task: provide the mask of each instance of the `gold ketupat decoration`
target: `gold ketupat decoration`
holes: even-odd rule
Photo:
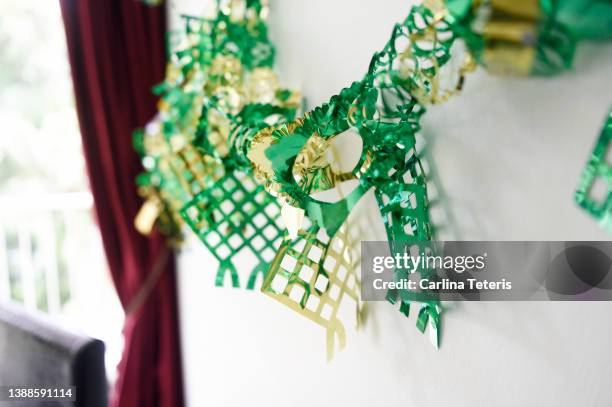
[[[172,208],[172,212],[176,221],[181,225],[183,224],[178,212],[184,207],[185,203],[190,201],[199,193],[211,185],[223,175],[224,171],[222,165],[210,157],[202,155],[199,150],[189,143],[176,152],[161,158],[159,164],[160,170],[166,172],[165,180],[173,180],[173,182],[167,182],[161,185],[160,194],[164,201],[168,203]]]
[[[334,354],[336,337],[340,348],[344,348],[346,341],[346,334],[344,325],[337,314],[348,298],[354,300],[356,316],[359,312],[359,280],[355,267],[357,259],[351,248],[345,225],[330,239],[322,228],[314,225],[305,231],[301,231],[296,239],[291,239],[286,235],[272,263],[262,287],[262,292],[325,328],[327,340],[327,359],[330,360]]]
[[[158,218],[165,224],[161,229],[177,236],[184,223],[179,211],[200,192],[209,187],[224,175],[223,167],[220,162],[210,156],[205,156],[193,144],[180,141],[181,137],[175,134],[171,143],[166,141],[158,126],[152,125],[147,127],[142,137],[142,145],[146,154],[143,160],[143,164],[149,171],[141,175],[137,181],[140,187],[138,192],[146,200],[134,221],[135,227],[140,233],[149,234]]]
[[[534,0],[445,0],[453,14],[455,28],[465,40],[478,63],[484,66],[490,73],[506,75],[551,75],[571,67],[576,45],[576,38],[571,28],[562,21],[568,18],[567,10],[570,3],[579,2],[579,0],[564,2],[553,2]],[[585,13],[588,7],[584,7]]]
[[[539,0],[489,0],[476,3],[476,20],[472,25],[475,32],[482,37],[484,44],[481,63],[493,74],[526,76],[530,74],[536,57],[536,48],[539,26],[542,18],[542,14]]]

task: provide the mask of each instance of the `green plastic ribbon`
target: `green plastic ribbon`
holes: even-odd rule
[[[612,0],[557,0],[558,6],[557,18],[559,22],[569,28],[574,37],[578,40],[608,40],[612,39]]]
[[[612,161],[610,161],[612,145],[612,109],[608,116],[593,150],[580,179],[578,187],[575,195],[575,199],[578,205],[588,212],[591,216],[595,218],[605,230],[612,233]]]

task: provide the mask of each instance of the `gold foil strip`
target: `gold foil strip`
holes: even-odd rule
[[[484,5],[490,7],[492,16],[485,25],[482,34],[485,40],[485,47],[483,57],[484,64],[490,72],[497,74],[524,76],[530,73],[536,57],[535,45],[537,40],[539,20],[542,14],[539,0],[492,0]]]
[[[490,3],[494,11],[501,14],[509,15],[532,20],[538,20],[541,16],[540,0],[490,0]]]
[[[262,286],[262,292],[326,329],[327,347],[327,359],[332,360],[335,351],[337,338],[339,348],[343,349],[346,343],[346,334],[343,322],[338,318],[338,312],[346,296],[355,302],[356,322],[359,314],[359,280],[355,271],[356,257],[351,250],[345,225],[330,239],[326,236],[323,230],[316,227],[307,232],[301,232],[298,238],[293,241],[285,237]]]

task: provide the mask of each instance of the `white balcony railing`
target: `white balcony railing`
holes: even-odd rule
[[[121,332],[124,316],[111,281],[104,256],[99,232],[92,215],[93,199],[89,192],[46,194],[35,196],[0,195],[0,301],[19,303],[32,312],[43,312],[52,316],[58,323],[104,340],[107,345],[107,367],[111,381],[123,347]]]
[[[90,192],[47,194],[39,196],[16,196],[0,195],[0,300],[19,302],[29,309],[42,311],[57,316],[72,297],[78,296],[79,290],[75,285],[77,266],[72,246],[77,241],[81,241],[83,254],[92,251],[95,238],[79,236],[84,228],[93,226],[91,215],[93,202]]]

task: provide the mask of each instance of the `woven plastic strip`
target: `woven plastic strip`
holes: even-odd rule
[[[598,221],[603,228],[612,233],[612,110],[611,110],[587,164],[580,179],[579,185],[575,195],[576,202]]]
[[[181,215],[219,262],[219,267],[216,277],[216,286],[223,286],[226,273],[230,274],[233,287],[240,287],[236,259],[250,258],[252,266],[246,287],[250,290],[254,288],[259,275],[265,276],[271,261],[274,257],[281,240],[283,227],[280,223],[280,208],[276,201],[260,186],[255,184],[251,177],[243,173],[238,172],[227,174],[212,186],[206,189],[198,195],[182,209]]]
[[[183,222],[178,212],[199,193],[210,186],[223,175],[223,169],[218,162],[208,157],[203,156],[192,144],[185,144],[177,152],[172,152],[169,146],[161,147],[157,150],[149,145],[149,154],[143,158],[143,165],[150,170],[139,176],[137,182],[144,197],[150,202],[154,200],[160,202],[160,208],[171,216],[171,220],[174,225],[165,227],[178,233]],[[164,146],[165,142],[160,134],[144,134],[144,145],[151,138],[157,140],[158,146]],[[147,232],[147,227],[140,227],[141,232]],[[145,223],[151,224],[155,219],[154,215],[150,221]]]

